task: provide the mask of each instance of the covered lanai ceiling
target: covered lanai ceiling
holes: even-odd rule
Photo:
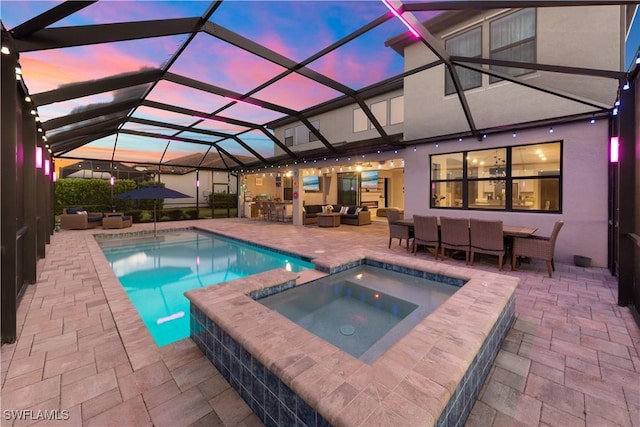
[[[426,21],[462,10],[637,3],[604,1],[389,1],[418,32],[418,36],[440,60],[417,69],[405,70],[402,56],[389,46],[389,41],[404,37],[408,30],[382,1],[224,1],[132,1],[2,2],[3,45],[19,53],[23,81],[54,156],[58,158],[103,160],[135,164],[180,164],[180,159],[191,159],[182,166],[201,166],[213,154],[220,156],[222,168],[234,170],[297,162],[328,156],[391,150],[410,143],[398,135],[388,135],[368,108],[366,100],[373,95],[402,87],[403,78],[428,67],[443,65],[453,73],[469,133],[478,137],[480,130],[461,90],[453,64],[479,69],[483,63],[616,79],[625,77],[612,63],[612,70],[560,67],[553,64],[526,64],[478,58],[450,57]],[[377,138],[344,145],[329,140],[310,123],[316,113],[348,103],[358,103],[379,133]],[[323,144],[321,149],[294,152],[275,136],[272,127],[290,121],[302,121]],[[606,111],[608,106],[593,104],[594,111]],[[275,156],[276,147],[286,154]],[[519,84],[518,78],[506,78]],[[571,96],[560,92],[553,95]]]

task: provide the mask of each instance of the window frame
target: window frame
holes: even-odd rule
[[[388,101],[389,100],[385,99],[384,100],[373,102],[367,106],[373,115],[376,119],[382,128],[388,126],[388,116],[389,112]],[[378,106],[383,106],[384,110],[380,115],[382,117],[378,117],[375,107],[381,108]],[[369,121],[369,129],[375,129],[375,127],[371,121]]]
[[[443,153],[429,154],[429,209],[462,210],[493,212],[528,213],[563,214],[563,180],[564,140],[558,140],[550,141],[498,147],[491,147],[490,150],[506,150],[505,175],[505,188],[504,207],[497,208],[493,207],[484,208],[475,206],[470,208],[469,197],[469,184],[493,180],[491,178],[468,177],[468,162],[470,153],[487,150],[483,149],[473,149]],[[513,162],[513,149],[523,147],[544,145],[546,144],[559,144],[559,173],[546,173],[542,175],[518,175],[514,176],[512,172]],[[520,207],[514,207],[513,198],[513,182],[528,180],[546,180],[557,179],[558,183],[557,209],[544,209],[543,205],[536,209],[527,209]],[[462,170],[462,177],[447,179],[433,179],[434,170],[439,170],[439,167],[434,168],[434,157],[446,155],[456,155],[461,154],[463,159]],[[460,182],[462,186],[462,206],[438,206],[434,201],[437,194],[435,190],[438,184],[451,184]]]
[[[537,62],[537,40],[538,30],[537,25],[538,21],[536,8],[525,8],[514,12],[503,15],[493,20],[489,24],[489,59],[495,59],[494,54],[506,51],[528,43],[533,42],[533,62]],[[526,11],[533,11],[533,18],[534,36],[506,45],[496,49],[492,48],[491,26],[495,23],[510,16]],[[512,77],[517,77],[529,74],[535,73],[536,70],[516,68],[514,69],[522,71],[516,74],[506,73]],[[490,76],[489,81],[490,85],[504,81],[503,79],[494,76]],[[509,68],[506,67],[490,65],[490,70],[500,71],[500,68]]]
[[[294,142],[295,128],[286,128],[284,134],[284,138],[285,146],[288,147],[292,147],[294,144]],[[290,133],[290,135],[287,134]]]
[[[392,125],[404,123],[404,95],[400,95],[389,99],[389,125]],[[394,119],[398,114],[400,117],[400,121],[394,121]],[[394,107],[395,106],[402,111],[397,111]]]
[[[480,43],[480,52],[472,58],[481,58],[483,54],[483,39],[484,35],[482,26],[477,26],[458,33],[444,40],[445,48],[449,53],[446,47],[449,42],[472,32],[476,31],[479,33]],[[444,95],[447,96],[452,95],[457,93],[453,80],[446,66],[444,68],[445,77],[444,84]],[[480,76],[480,80],[479,84],[473,86],[465,87],[464,82],[460,82],[464,91],[475,89],[483,86],[483,74],[476,71],[469,70],[470,73],[476,73]],[[454,90],[448,91],[448,85],[449,80],[453,89]],[[466,70],[466,69],[456,66],[453,67],[457,70]]]
[[[353,133],[357,133],[361,132],[366,131],[370,128],[369,127],[368,119],[362,108],[358,107],[359,108],[354,108],[352,111],[352,127]],[[364,126],[360,128],[356,128],[357,119],[356,115],[362,114],[361,115],[363,116],[359,118],[364,118]]]

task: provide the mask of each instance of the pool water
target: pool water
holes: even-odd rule
[[[99,244],[112,269],[158,345],[163,346],[189,336],[189,302],[183,294],[189,290],[204,286],[213,285],[273,269],[281,268],[296,272],[315,267],[312,263],[294,256],[271,251],[195,229],[150,237],[118,240],[100,240]]]
[[[412,276],[371,266],[361,266],[305,284],[259,300],[264,305],[280,313],[295,323],[366,363],[371,363],[458,290],[458,286]]]

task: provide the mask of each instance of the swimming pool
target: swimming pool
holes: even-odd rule
[[[193,229],[159,235],[155,238],[148,236],[125,239],[100,239],[98,243],[111,267],[157,344],[162,346],[189,336],[189,302],[184,296],[184,291],[216,284],[270,270],[281,268],[294,272],[315,267],[311,262],[292,255],[272,251],[203,231]]]
[[[399,339],[458,290],[458,286],[370,266],[363,265],[257,300],[262,304],[276,311],[311,332],[366,363],[372,362]]]

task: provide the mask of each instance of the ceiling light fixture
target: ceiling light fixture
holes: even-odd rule
[[[625,90],[625,91],[630,89],[630,85],[628,81],[628,79],[623,86],[622,89]]]
[[[381,0],[383,3],[392,13],[394,15],[403,23],[416,38],[420,38],[420,36],[417,30],[411,26],[411,24],[403,17],[401,13],[396,10],[388,1],[389,0]]]
[[[0,49],[0,51],[1,53],[6,55],[10,54],[10,49],[6,46],[2,46]]]

